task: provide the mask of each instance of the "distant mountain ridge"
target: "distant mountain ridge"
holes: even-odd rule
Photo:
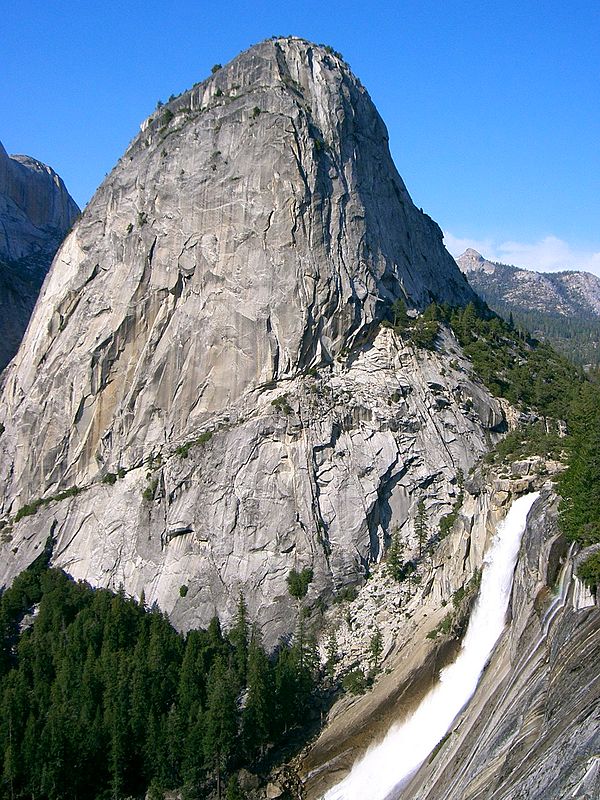
[[[557,349],[577,362],[596,364],[600,362],[600,278],[590,273],[570,270],[552,273],[542,273],[490,261],[469,247],[456,261],[474,289],[494,311],[507,318],[512,314],[515,322],[530,330],[534,334],[551,342]]]
[[[26,328],[42,284],[56,252],[69,228],[79,213],[79,208],[69,194],[62,180],[52,168],[29,156],[8,154],[0,141],[0,371],[5,367],[16,352]]]

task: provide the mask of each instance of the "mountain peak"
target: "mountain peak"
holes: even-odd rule
[[[271,597],[288,594],[284,578],[292,567],[313,564],[321,586],[355,582],[363,561],[380,546],[369,535],[374,517],[363,500],[347,499],[381,453],[376,472],[383,476],[403,462],[392,431],[398,430],[397,409],[385,386],[363,401],[359,378],[353,377],[340,411],[329,403],[328,380],[359,358],[369,376],[381,361],[395,386],[394,360],[380,340],[397,348],[391,333],[380,325],[400,297],[413,310],[423,310],[434,300],[463,306],[476,296],[444,247],[439,226],[415,207],[390,157],[386,127],[364,88],[336,53],[297,38],[279,38],[257,44],[203,81],[155,111],[89,203],[56,257],[22,346],[7,373],[0,409],[2,464],[0,490],[6,516],[39,497],[71,498],[74,505],[101,503],[104,522],[82,510],[81,526],[74,532],[77,511],[55,525],[58,558],[74,574],[100,584],[117,579],[134,592],[143,586],[169,610],[178,602],[182,626],[211,617],[224,601],[225,586],[251,589],[264,622],[284,628],[285,620],[271,621]],[[344,447],[356,452],[347,476],[327,488],[319,484],[324,462],[338,475],[337,459]],[[10,573],[26,562],[37,540],[29,534],[28,543],[5,568]],[[198,579],[184,604],[176,591],[192,566]],[[130,554],[122,557],[114,545],[116,531],[126,532]],[[36,520],[47,536],[48,523],[45,506]],[[380,426],[379,414],[386,418],[383,439],[368,426]],[[86,487],[81,496],[65,495],[73,488]],[[379,503],[376,478],[370,504]],[[457,440],[456,463],[464,456]]]

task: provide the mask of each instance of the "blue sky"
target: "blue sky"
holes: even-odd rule
[[[0,72],[0,137],[9,153],[27,153],[55,167],[80,205],[86,203],[157,102],[207,76],[213,63],[225,63],[242,50],[268,36],[292,34],[329,44],[341,52],[369,91],[387,125],[393,157],[414,201],[442,225],[450,250],[456,254],[470,244],[489,257],[535,268],[583,267],[600,273],[600,3],[596,2],[419,0],[391,2],[253,2],[105,0],[101,3],[3,0]]]

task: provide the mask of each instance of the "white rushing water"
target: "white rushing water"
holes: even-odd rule
[[[480,591],[459,654],[453,663],[441,671],[439,681],[425,697],[411,716],[402,723],[392,727],[383,740],[368,751],[363,758],[355,763],[347,777],[325,794],[324,800],[384,800],[417,769],[449,730],[455,718],[475,692],[481,674],[504,627],[506,614],[512,588],[513,576],[521,540],[529,510],[540,493],[530,493],[514,501],[504,521],[500,524],[484,559]]]

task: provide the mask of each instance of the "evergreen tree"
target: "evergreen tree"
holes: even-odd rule
[[[251,640],[248,657],[248,673],[246,701],[242,718],[242,728],[246,753],[252,759],[256,756],[257,750],[262,756],[272,733],[275,714],[273,699],[273,683],[270,663],[260,644],[258,632],[254,629]]]
[[[375,675],[379,668],[380,659],[383,649],[383,638],[379,628],[376,626],[374,632],[370,640],[369,648],[369,652],[371,671],[371,675]]]
[[[235,687],[237,683],[233,670],[227,667],[221,658],[217,658],[211,669],[208,681],[208,703],[205,726],[204,745],[206,756],[214,771],[216,781],[217,797],[221,797],[221,778],[224,771],[228,768],[233,751],[238,729],[236,697]]]
[[[427,517],[427,512],[426,512],[424,499],[421,498],[417,505],[417,511],[414,524],[414,528],[419,547],[419,556],[422,556],[423,546],[428,537]]]
[[[234,625],[229,634],[229,639],[233,648],[233,658],[240,685],[246,684],[246,675],[248,655],[248,635],[249,631],[247,607],[242,593],[240,593],[236,617]]]
[[[400,581],[404,579],[404,570],[403,572],[404,563],[403,559],[404,555],[404,546],[400,534],[399,528],[396,526],[393,531],[390,546],[387,553],[386,564],[389,575],[395,580]]]

